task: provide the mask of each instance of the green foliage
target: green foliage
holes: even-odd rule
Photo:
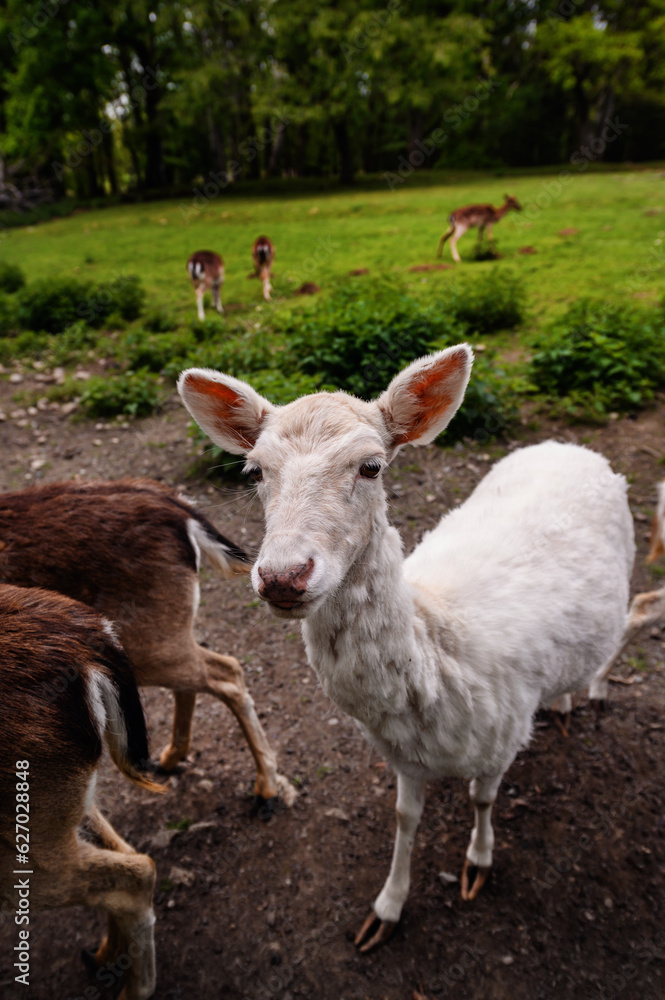
[[[156,373],[165,372],[175,379],[185,365],[184,359],[188,357],[194,347],[191,336],[186,333],[175,334],[169,333],[146,334],[143,330],[129,332],[124,343],[124,355],[131,369],[145,369]]]
[[[15,299],[6,294],[0,292],[0,336],[4,337],[16,332],[18,328],[18,312]]]
[[[278,330],[288,345],[286,363],[306,374],[318,376],[321,382],[365,398],[371,398],[383,390],[394,374],[415,358],[428,353],[434,343],[449,344],[463,338],[464,333],[437,304],[423,305],[403,291],[396,290],[393,283],[377,282],[359,291],[352,286],[343,285],[329,298],[320,300],[305,316],[293,315],[278,323]]]
[[[121,414],[135,417],[148,416],[157,410],[162,400],[157,380],[152,373],[142,370],[135,372],[130,371],[122,375],[104,377],[94,376],[87,381],[80,397],[80,407],[85,414],[93,418],[114,416]]]
[[[100,327],[110,315],[116,313],[126,320],[134,320],[140,315],[145,298],[145,292],[141,287],[138,277],[130,275],[116,278],[107,283],[95,285],[72,278],[45,278],[37,281],[24,288],[18,295],[18,320],[23,329],[46,331],[52,333],[60,333],[72,324],[82,320],[94,327]]]
[[[598,301],[583,300],[569,308],[562,319],[553,323],[538,345],[539,351],[531,358],[530,379],[538,390],[563,401],[564,409],[572,416],[584,419],[602,419],[611,411],[632,411],[642,408],[652,401],[657,390],[665,386],[665,324],[655,313],[630,305],[613,305]]]
[[[393,285],[378,283],[360,292],[345,285],[329,299],[320,301],[296,326],[294,319],[287,320],[282,329],[289,346],[281,363],[289,372],[301,371],[319,382],[319,388],[340,388],[367,399],[378,395],[401,369],[416,358],[464,339],[465,329],[453,321],[447,304],[442,298],[424,304]],[[494,371],[487,360],[477,360],[464,403],[445,434],[446,442],[468,436],[484,441],[504,431],[514,418],[514,409],[510,401],[510,388],[502,374]]]
[[[17,265],[4,261],[0,261],[0,292],[14,293],[25,285],[25,277],[21,268]]]
[[[506,272],[494,268],[475,280],[468,280],[459,286],[454,286],[449,307],[455,318],[466,326],[469,333],[482,335],[500,330],[516,328],[524,319],[526,295],[520,279],[513,272]]]
[[[33,283],[18,294],[18,316],[21,327],[27,330],[44,331],[52,333],[60,332],[80,318],[87,296],[90,292],[90,285],[71,278],[44,278]]]
[[[177,320],[160,305],[149,310],[144,317],[142,322],[145,329],[154,333],[166,333],[177,329],[178,325]]]

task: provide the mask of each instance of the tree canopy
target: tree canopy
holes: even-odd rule
[[[391,175],[438,166],[484,167],[550,164],[569,160],[579,148],[599,140],[609,120],[624,124],[597,155],[609,159],[653,160],[665,155],[665,0],[550,0],[410,0],[275,0],[194,0],[190,3],[99,0],[93,5],[74,0],[0,0],[0,177],[82,197],[129,190],[159,191],[261,176],[337,174],[349,184],[360,171]]]

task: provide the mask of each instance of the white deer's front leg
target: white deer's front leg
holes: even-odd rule
[[[410,863],[417,828],[421,818],[425,799],[425,783],[398,773],[397,778],[398,785],[396,811],[397,823],[397,831],[390,872],[382,890],[376,900],[372,911],[355,939],[356,946],[361,946],[361,951],[367,951],[388,938],[399,920],[404,903],[408,895],[410,883]],[[378,930],[368,939],[369,934],[379,920]]]
[[[474,806],[475,821],[466,855],[461,882],[461,895],[464,900],[473,900],[483,887],[492,864],[492,854],[494,843],[494,836],[491,820],[491,811],[503,775],[487,779],[473,779],[470,785],[470,796]],[[469,888],[469,868],[477,869],[476,877],[471,888]]]

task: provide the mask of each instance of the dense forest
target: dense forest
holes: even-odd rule
[[[69,194],[81,198],[135,191],[168,193],[205,185],[216,193],[237,180],[262,177],[335,175],[348,184],[361,172],[382,174],[391,185],[416,169],[547,165],[572,159],[645,161],[665,157],[665,0],[452,0],[208,0],[184,2],[41,0],[0,0],[0,207]]]

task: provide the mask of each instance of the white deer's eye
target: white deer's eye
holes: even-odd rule
[[[243,470],[243,474],[257,483],[261,482],[263,478],[263,473],[259,466],[251,466]]]
[[[376,479],[381,471],[381,463],[377,460],[371,460],[360,465],[359,474],[362,478],[372,479]]]

